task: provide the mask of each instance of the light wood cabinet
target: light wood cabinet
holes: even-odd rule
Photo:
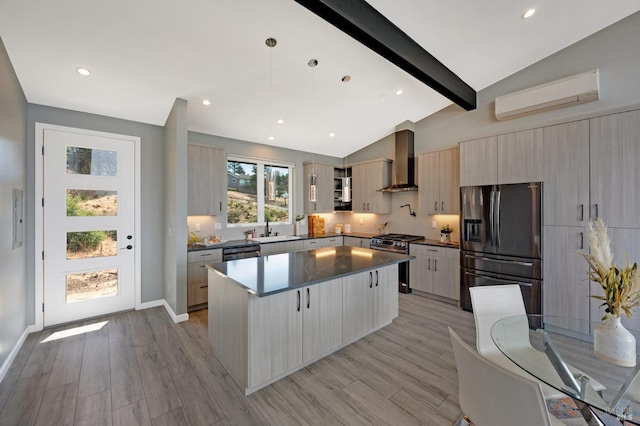
[[[422,154],[418,156],[419,167],[418,168],[418,188],[419,212],[429,214],[459,214],[460,210],[459,194],[460,164],[460,152],[459,148],[455,148],[441,151]]]
[[[352,170],[353,175],[352,180],[352,212],[377,213],[382,214],[391,212],[391,201],[390,194],[385,192],[379,192],[378,190],[389,186],[391,181],[391,161],[386,159],[353,165]]]
[[[302,363],[303,350],[302,345],[303,322],[302,318],[303,288],[263,297],[249,297],[248,318],[248,387],[252,388],[286,373]]]
[[[188,262],[187,267],[187,309],[190,311],[207,307],[208,297],[208,276],[206,264],[210,262],[220,262],[222,259],[222,249],[212,249],[210,250],[193,251],[188,253],[187,258]]]
[[[329,165],[305,162],[303,165],[304,181],[304,210],[305,214],[323,213],[332,212],[334,209],[334,167]],[[309,200],[310,196],[310,176],[315,173],[316,177],[316,183],[317,201],[313,202]]]
[[[588,242],[584,227],[558,226],[544,226],[544,251],[545,257],[544,272],[543,311],[545,315],[562,316],[585,320],[589,320],[589,284],[587,280],[587,262],[577,251],[588,252]]]
[[[188,198],[187,215],[221,215],[225,212],[226,179],[226,158],[224,150],[220,149],[195,145],[188,145]]]
[[[302,340],[303,362],[311,362],[333,351],[342,345],[343,337],[342,332],[343,324],[342,311],[343,283],[342,279],[335,279],[318,285],[308,286],[302,289],[303,302],[303,327]]]
[[[492,185],[498,183],[498,174],[497,167],[498,161],[497,138],[496,136],[485,138],[460,143],[460,186]]]
[[[412,289],[447,299],[452,303],[459,301],[460,278],[459,265],[459,250],[455,248],[450,248],[412,244],[410,246],[410,254],[417,257],[410,262],[410,285]]]
[[[543,180],[542,171],[542,139],[543,131],[541,127],[536,129],[528,130],[501,135],[497,137],[498,162],[497,184],[503,184],[529,182],[539,182]]]
[[[609,227],[632,228],[640,228],[640,166],[640,111],[632,111],[590,119],[590,165],[591,217],[601,217]]]
[[[343,237],[341,236],[335,236],[333,237],[326,237],[321,239],[323,248],[324,247],[331,247],[342,246],[343,244]]]
[[[391,322],[398,314],[397,265],[393,265],[368,271],[353,275],[350,280],[343,283],[343,343],[348,344]]]
[[[543,204],[544,208],[543,219],[546,225],[585,226],[589,219],[589,124],[588,120],[562,124],[543,128],[543,177],[544,187],[543,194],[544,200]]]
[[[343,238],[343,245],[346,246],[366,248],[370,248],[370,238],[365,238],[349,236],[345,235]]]
[[[316,238],[314,239],[309,239],[303,240],[303,249],[306,250],[317,249],[323,247],[323,243],[321,238]]]

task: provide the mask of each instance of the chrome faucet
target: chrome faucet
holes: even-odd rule
[[[269,219],[268,215],[265,215],[266,221],[266,226],[264,236],[269,237],[271,234],[271,232],[269,228]]]

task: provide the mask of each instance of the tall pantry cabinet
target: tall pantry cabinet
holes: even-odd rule
[[[588,267],[585,260],[576,252],[589,250],[586,229],[589,219],[601,218],[608,226],[614,260],[617,265],[624,266],[626,257],[632,263],[640,260],[640,170],[637,166],[640,162],[640,111],[630,111],[544,128],[543,144],[544,216],[544,313],[550,315],[562,315],[598,321],[604,313],[598,300],[587,298],[589,294],[601,295],[602,291],[597,283],[587,283],[586,278]],[[631,320],[622,319],[631,328],[640,329],[640,317],[636,316]]]

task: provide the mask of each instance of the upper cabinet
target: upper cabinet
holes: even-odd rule
[[[224,198],[226,186],[226,158],[224,150],[220,149],[196,145],[188,145],[188,204],[187,215],[219,215],[223,214],[225,205]]]
[[[640,178],[640,110],[622,113],[590,119],[590,171],[591,199],[590,218],[601,217],[609,227],[632,228],[640,228]]]
[[[544,212],[543,217],[545,225],[578,226],[584,226],[589,218],[589,120],[567,123],[543,128],[543,182]]]
[[[459,214],[460,209],[459,204],[460,152],[459,147],[441,151],[422,154],[418,155],[418,186],[419,212],[429,214]]]
[[[497,157],[498,161],[497,178],[497,184],[503,184],[529,182],[538,182],[542,181],[542,128],[528,130],[497,136]]]
[[[352,180],[352,211],[362,213],[380,213],[382,214],[391,212],[391,202],[390,193],[377,191],[380,189],[390,186],[391,168],[391,161],[387,159],[384,159],[353,165],[352,170],[353,175]]]
[[[498,180],[497,167],[498,158],[497,145],[497,136],[486,138],[463,142],[460,145],[460,186],[470,186],[489,185],[496,184]]]
[[[542,181],[542,128],[512,133],[498,136],[463,142],[460,145],[460,186],[472,186]]]
[[[326,213],[334,211],[334,166],[308,162],[303,163],[304,183],[304,214]],[[311,176],[315,174],[316,194],[316,201],[310,201],[310,194]]]

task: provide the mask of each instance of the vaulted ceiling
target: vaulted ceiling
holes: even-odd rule
[[[0,0],[0,33],[28,102],[148,123],[163,126],[176,97],[188,100],[188,126],[193,131],[341,157],[357,150],[393,132],[396,125],[407,120],[418,121],[449,105],[450,101],[292,0],[134,0],[89,1],[83,0]],[[370,4],[474,89],[478,91],[640,10],[638,0],[586,0],[540,1],[502,0],[479,1],[368,0]],[[521,15],[532,6],[538,10],[534,16],[524,20]],[[92,74],[84,78],[75,71],[79,67],[87,67]],[[278,44],[270,49],[264,41],[273,36]],[[315,68],[308,67],[310,58],[319,61]]]

